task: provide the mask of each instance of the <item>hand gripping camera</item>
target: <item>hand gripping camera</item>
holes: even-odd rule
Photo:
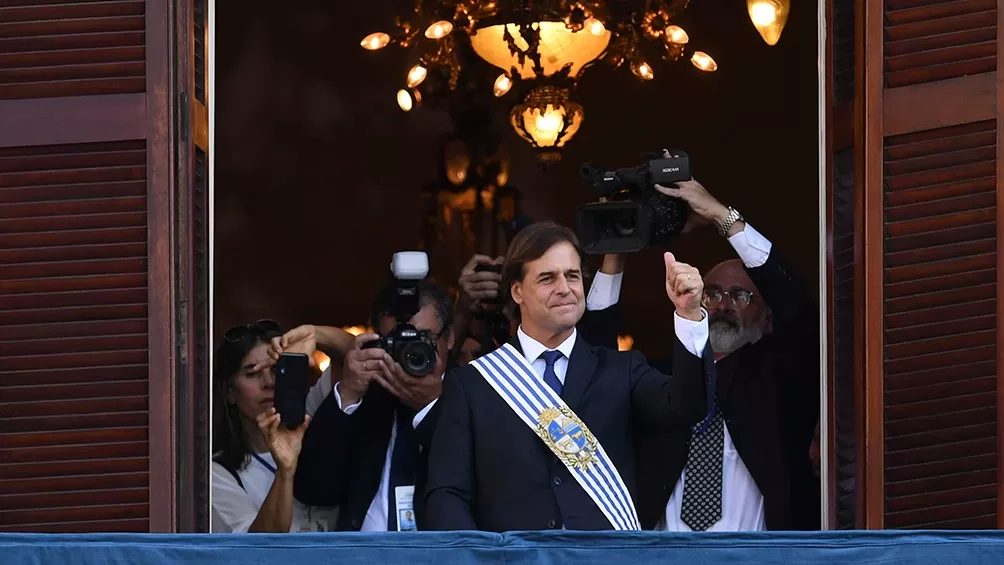
[[[362,348],[381,348],[386,352],[412,376],[421,377],[431,372],[435,366],[437,358],[436,342],[431,332],[424,330],[417,330],[409,321],[420,309],[420,283],[428,274],[429,267],[428,256],[423,252],[398,252],[393,256],[391,267],[393,277],[393,289],[391,312],[397,320],[397,324],[389,335],[363,344]]]
[[[584,252],[590,254],[608,254],[638,252],[654,244],[661,244],[681,232],[687,219],[688,207],[685,201],[660,194],[654,187],[655,183],[665,186],[691,178],[689,158],[685,152],[672,151],[673,157],[664,157],[662,152],[647,154],[648,161],[644,165],[607,172],[590,162],[582,166],[581,173],[591,184],[598,197],[605,197],[608,201],[583,205],[578,210],[578,232]]]

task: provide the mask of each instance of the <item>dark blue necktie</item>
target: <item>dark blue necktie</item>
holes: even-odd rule
[[[555,362],[563,356],[562,352],[555,350],[550,350],[542,353],[539,357],[544,359],[546,364],[545,370],[543,376],[544,382],[549,385],[556,394],[560,397],[563,387],[555,372],[554,368]]]
[[[401,407],[396,411],[396,428],[397,432],[391,458],[389,475],[387,517],[388,531],[397,531],[398,524],[395,488],[399,486],[409,486],[415,484],[416,468],[412,423],[413,413],[410,417],[407,410]]]

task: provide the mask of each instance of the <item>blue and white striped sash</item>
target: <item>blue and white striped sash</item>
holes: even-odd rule
[[[631,496],[617,469],[595,437],[581,420],[552,389],[535,377],[529,364],[516,348],[507,343],[495,351],[472,361],[473,365],[525,424],[529,426],[568,469],[571,474],[604,514],[615,530],[640,530],[640,525]]]

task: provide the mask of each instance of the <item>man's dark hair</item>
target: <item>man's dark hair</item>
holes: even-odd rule
[[[580,258],[580,262],[584,262],[584,255],[575,233],[570,229],[551,222],[538,222],[525,227],[514,237],[509,246],[503,264],[500,292],[504,293],[508,310],[511,318],[519,322],[521,318],[519,309],[513,300],[511,291],[512,283],[517,281],[522,282],[526,274],[526,263],[537,260],[556,244],[563,243],[569,243],[574,247]]]
[[[453,299],[444,289],[423,278],[419,283],[419,298],[421,308],[433,303],[443,326],[442,330],[438,337],[444,334],[446,330],[452,326],[453,320]],[[380,321],[387,316],[394,316],[393,309],[393,302],[396,288],[392,282],[382,289],[373,302],[371,312],[371,326],[375,332],[379,333]]]

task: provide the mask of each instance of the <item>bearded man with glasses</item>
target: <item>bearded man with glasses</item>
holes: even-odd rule
[[[691,212],[685,232],[702,225],[714,227],[740,257],[719,264],[706,273],[702,304],[709,316],[708,335],[678,336],[685,342],[707,339],[715,355],[716,389],[706,421],[698,427],[677,426],[637,438],[639,487],[642,492],[638,510],[643,527],[679,531],[812,530],[820,527],[820,484],[813,471],[810,450],[819,412],[819,309],[804,283],[791,270],[769,240],[748,224],[736,209],[723,205],[693,178],[674,187],[656,187],[665,195],[686,200]],[[654,367],[665,368],[666,363],[652,362]]]

